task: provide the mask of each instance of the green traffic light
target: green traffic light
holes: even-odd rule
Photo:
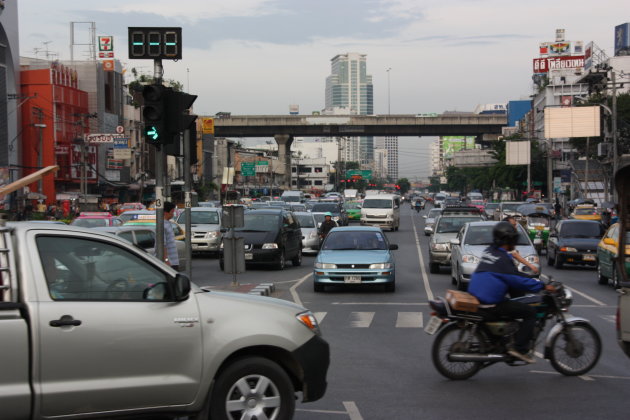
[[[156,140],[159,138],[159,134],[157,128],[153,126],[151,126],[146,132],[146,133],[151,139],[155,141]]]

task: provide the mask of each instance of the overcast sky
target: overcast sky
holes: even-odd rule
[[[388,109],[387,69],[391,67],[390,82],[391,112],[408,114],[438,112],[447,110],[470,111],[478,104],[501,103],[531,96],[532,58],[538,55],[538,43],[555,40],[555,28],[565,28],[567,40],[593,42],[612,56],[614,26],[630,20],[628,0],[600,0],[585,7],[583,2],[563,0],[550,1],[474,0],[139,0],[19,0],[20,55],[44,57],[43,48],[63,59],[70,59],[70,22],[96,22],[97,35],[113,35],[116,56],[128,70],[134,67],[141,73],[152,74],[151,60],[127,60],[127,26],[182,26],[184,47],[183,58],[180,62],[165,62],[165,78],[180,80],[188,91],[199,96],[194,107],[197,114],[214,114],[222,110],[236,114],[287,114],[289,104],[299,104],[301,114],[324,108],[325,77],[330,73],[330,59],[340,53],[359,52],[367,55],[368,74],[373,76],[375,114],[386,114]],[[427,176],[428,139],[401,139],[401,176]],[[87,25],[77,25],[76,43],[88,42]],[[80,46],[75,48],[75,58],[85,57]]]

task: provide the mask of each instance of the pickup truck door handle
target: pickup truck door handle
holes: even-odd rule
[[[73,319],[73,317],[69,315],[64,315],[58,320],[52,320],[48,323],[52,327],[73,326],[80,326],[82,323],[82,321]]]

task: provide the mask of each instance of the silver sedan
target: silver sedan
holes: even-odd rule
[[[466,290],[472,274],[476,269],[483,253],[492,243],[492,231],[494,227],[498,222],[494,221],[468,222],[458,234],[456,239],[451,240],[451,271],[452,283],[456,285],[459,290]],[[519,225],[517,228],[519,235],[516,247],[517,252],[530,263],[534,265],[540,272],[540,267],[539,258],[536,249],[524,229]],[[523,270],[524,266],[518,263],[517,269]]]
[[[303,244],[302,252],[305,254],[314,254],[318,253],[320,246],[320,238],[318,232],[318,224],[312,212],[293,212],[294,216],[298,219],[302,233],[302,246]]]

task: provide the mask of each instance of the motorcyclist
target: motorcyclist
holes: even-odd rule
[[[332,219],[332,213],[330,212],[326,212],[324,216],[325,216],[325,219],[321,224],[319,228],[319,234],[322,240],[324,239],[332,228],[337,227],[337,223],[333,220]]]
[[[493,244],[486,249],[475,272],[471,276],[468,292],[475,296],[481,304],[486,306],[488,311],[498,315],[516,319],[522,319],[519,329],[515,335],[513,346],[508,349],[508,354],[528,363],[535,363],[535,359],[530,354],[530,342],[532,338],[536,320],[536,312],[533,307],[525,303],[509,299],[507,295],[510,289],[533,292],[537,292],[543,289],[554,290],[553,286],[545,285],[539,280],[520,275],[512,260],[510,252],[514,250],[518,235],[516,229],[508,222],[501,221],[493,228]]]
[[[421,205],[422,205],[420,198],[416,199],[414,203],[415,209],[418,213],[421,209]]]

